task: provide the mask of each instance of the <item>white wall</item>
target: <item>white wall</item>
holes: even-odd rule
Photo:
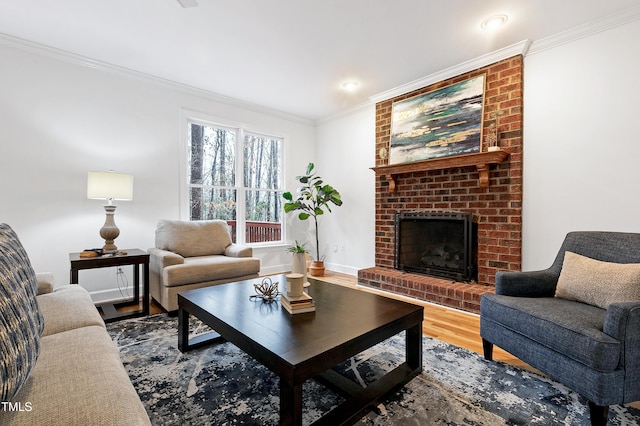
[[[179,218],[179,111],[185,108],[243,123],[286,137],[285,155],[289,163],[312,161],[315,154],[315,127],[313,123],[233,102],[225,102],[216,97],[128,73],[107,71],[86,66],[51,53],[0,42],[0,221],[10,224],[17,232],[30,257],[35,271],[53,271],[58,285],[69,283],[69,253],[104,245],[97,232],[104,222],[103,202],[86,199],[86,172],[113,170],[134,175],[134,201],[117,203],[116,222],[122,232],[115,243],[121,248],[148,248],[153,246],[155,225],[160,218]],[[106,300],[119,295],[112,291],[115,285],[115,270],[80,271],[80,282],[92,291],[94,300]],[[291,258],[281,247],[253,251],[262,259],[262,272],[276,272],[290,267]],[[294,187],[297,170],[285,170],[287,187]]]
[[[575,230],[596,230],[640,232],[640,139],[637,127],[639,123],[640,81],[637,76],[640,65],[640,51],[636,46],[636,40],[640,39],[640,22],[636,21],[619,27],[550,49],[536,52],[534,43],[531,54],[525,58],[524,79],[524,149],[523,270],[543,269],[550,266],[566,233]]]
[[[326,267],[334,271],[356,275],[358,270],[374,266],[375,260],[375,173],[368,168],[375,166],[375,105],[371,104],[338,117],[319,123],[317,128],[316,167],[320,175],[340,192],[344,205],[334,209],[332,213],[319,219],[321,255],[326,255]]]

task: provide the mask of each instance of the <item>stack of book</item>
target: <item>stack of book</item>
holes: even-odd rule
[[[281,304],[289,313],[294,314],[300,313],[311,312],[315,311],[315,304],[311,296],[305,293],[300,296],[293,297],[291,296],[287,296],[286,293],[281,293]]]

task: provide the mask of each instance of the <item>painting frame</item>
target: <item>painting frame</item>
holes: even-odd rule
[[[429,92],[392,102],[390,142],[389,147],[389,165],[406,163],[480,152],[482,147],[486,78],[487,74],[483,73]]]

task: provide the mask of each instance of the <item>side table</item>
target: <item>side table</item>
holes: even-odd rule
[[[143,250],[137,249],[122,250],[128,254],[100,256],[91,258],[81,258],[79,253],[70,253],[69,256],[71,266],[70,271],[70,284],[78,284],[78,270],[101,268],[118,266],[133,265],[134,271],[134,297],[130,300],[116,303],[117,306],[123,306],[135,304],[139,304],[140,298],[140,265],[142,265],[143,284],[142,299],[142,309],[129,312],[117,313],[114,304],[111,303],[97,304],[103,311],[105,323],[123,319],[149,315],[149,308],[150,304],[149,293],[149,254]]]

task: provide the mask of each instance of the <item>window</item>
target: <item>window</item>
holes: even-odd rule
[[[240,243],[262,243],[282,241],[282,161],[283,139],[249,131],[242,128],[227,127],[207,122],[188,119],[186,133],[186,166],[189,214],[189,220],[224,219],[231,227],[233,241]]]

